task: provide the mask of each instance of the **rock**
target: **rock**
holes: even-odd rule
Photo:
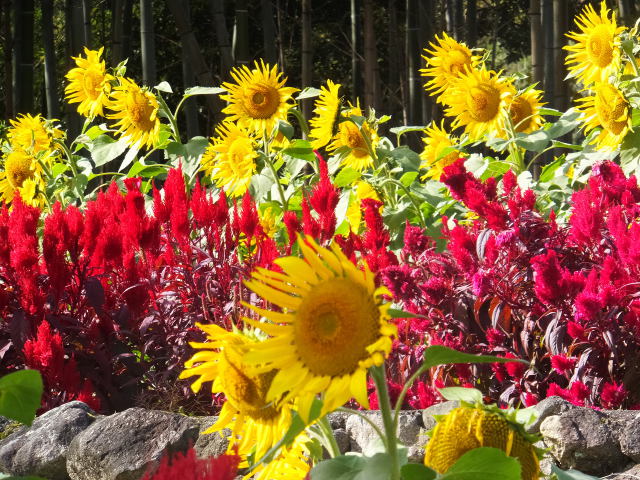
[[[629,457],[636,463],[640,463],[640,415],[636,412],[628,412],[634,414],[633,418],[628,419],[624,428],[618,438],[622,453]]]
[[[339,411],[336,411],[329,414],[328,417],[329,422],[333,430],[334,429],[345,428],[347,418],[353,415],[352,413]]]
[[[131,408],[125,411],[101,418],[80,434],[72,442],[67,453],[67,468],[70,478],[74,480],[137,480],[148,470],[154,468],[165,452],[185,451],[196,441],[201,426],[197,420],[177,414],[153,410],[145,410],[141,408]]]
[[[615,480],[638,480],[640,477],[640,465],[638,463],[627,470],[614,476]]]
[[[200,421],[199,435],[194,447],[196,453],[199,458],[215,457],[225,453],[229,443],[228,438],[231,434],[230,429],[224,429],[219,432],[215,432],[207,434],[203,434],[203,432],[212,426],[218,419],[217,415],[212,417],[202,417],[197,419]]]
[[[527,427],[527,433],[539,433],[540,425],[542,424],[543,420],[550,416],[560,414],[578,407],[577,407],[570,402],[558,396],[551,396],[540,401],[534,408],[538,416],[536,420]]]
[[[0,442],[0,467],[4,471],[13,475],[30,475],[43,477],[52,480],[61,480],[68,479],[66,468],[66,463],[69,445],[75,437],[90,426],[96,418],[95,412],[82,402],[73,401],[51,410],[36,418],[31,427],[27,428],[22,428]]]
[[[347,418],[345,427],[350,440],[351,451],[360,452],[371,455],[379,450],[382,443],[378,435],[370,424],[358,415],[352,415]],[[401,411],[398,423],[398,438],[401,444],[410,447],[419,446],[419,442],[424,440],[419,438],[421,431],[421,416],[419,411]],[[379,412],[362,412],[371,419],[376,426],[383,430],[383,423],[382,418]]]
[[[460,406],[460,401],[446,401],[441,403],[433,405],[423,410],[422,417],[423,425],[426,431],[428,431],[435,427],[436,423],[434,416],[439,415],[446,415],[452,410]]]
[[[349,433],[348,435],[347,431],[343,428],[334,428],[333,432],[335,439],[340,451],[340,453],[344,454],[351,450]]]
[[[550,448],[550,452],[562,468],[573,468],[592,475],[605,475],[622,470],[631,460],[623,454],[618,443],[615,438],[608,423],[606,414],[587,408],[576,408],[557,415],[552,415],[543,420],[540,430],[546,444]]]

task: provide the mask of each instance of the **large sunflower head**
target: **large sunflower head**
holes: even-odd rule
[[[543,119],[540,113],[540,108],[545,104],[541,101],[543,92],[535,89],[528,89],[518,95],[507,99],[508,106],[508,110],[512,124],[516,132],[529,133],[539,129],[543,123]]]
[[[571,53],[567,56],[566,61],[569,71],[569,76],[578,78],[586,86],[598,81],[607,82],[610,75],[618,73],[621,63],[621,51],[619,34],[624,31],[625,27],[617,27],[615,13],[607,9],[604,1],[602,1],[599,16],[591,5],[587,5],[581,14],[576,19],[576,25],[580,31],[567,34],[568,37],[577,43],[562,47]]]
[[[480,57],[473,55],[471,51],[466,45],[459,43],[444,32],[442,38],[435,37],[436,42],[430,43],[431,50],[425,48],[423,58],[426,62],[426,67],[420,70],[422,76],[432,78],[425,85],[425,89],[433,95],[438,95],[437,101],[441,103],[447,103],[445,92],[454,80],[455,80],[468,69],[474,69],[480,65],[481,61]]]
[[[335,126],[338,119],[340,108],[340,101],[339,94],[340,84],[334,84],[331,80],[327,80],[327,88],[321,86],[321,93],[315,104],[315,110],[314,108],[315,117],[310,120],[311,129],[310,136],[313,139],[311,144],[313,149],[318,149],[328,144],[333,137]]]
[[[298,89],[285,86],[287,78],[281,79],[282,73],[277,71],[277,66],[270,67],[262,61],[259,64],[256,60],[254,68],[250,70],[246,65],[232,70],[231,75],[236,83],[223,83],[222,87],[226,89],[228,93],[220,96],[230,104],[222,111],[229,115],[228,120],[237,121],[240,126],[261,135],[265,132],[270,135],[279,120],[286,120],[288,110],[293,106],[292,96]]]
[[[224,188],[227,193],[234,196],[240,196],[244,194],[249,186],[253,175],[256,170],[255,160],[258,156],[255,139],[245,130],[233,122],[226,121],[216,128],[217,138],[214,138],[207,148],[201,160],[202,168],[215,182],[217,187]]]
[[[425,168],[428,170],[423,178],[439,180],[442,175],[444,168],[455,162],[461,155],[460,151],[452,148],[458,141],[458,139],[449,135],[444,128],[444,121],[442,121],[440,126],[433,123],[425,129],[424,134],[423,141],[425,145],[420,157],[422,159],[421,168]],[[444,149],[451,149],[447,154]]]
[[[596,128],[601,129],[599,135],[593,140],[599,150],[615,150],[620,144],[631,127],[630,105],[623,95],[621,91],[612,85],[598,82],[592,87],[595,94],[579,99],[582,104],[577,108],[583,112],[583,121],[586,134]]]
[[[152,148],[159,141],[160,127],[161,123],[158,117],[159,106],[155,95],[148,90],[137,85],[132,79],[120,78],[120,85],[114,88],[111,94],[111,101],[107,107],[114,113],[108,114],[106,118],[118,120],[114,125],[120,135],[126,138],[132,146]]]
[[[4,161],[4,170],[0,172],[0,200],[5,203],[11,203],[16,192],[19,192],[21,197],[24,202],[30,205],[39,205],[40,196],[38,192],[44,189],[45,185],[41,175],[38,174],[37,164],[33,156],[22,150],[14,150],[7,154]]]
[[[312,402],[316,394],[323,393],[323,414],[336,409],[353,397],[363,405],[368,406],[366,372],[371,365],[381,365],[390,351],[393,337],[397,332],[388,315],[388,304],[382,304],[382,295],[388,294],[387,289],[375,287],[374,276],[366,266],[361,271],[334,245],[331,250],[321,247],[312,238],[308,237],[297,242],[305,258],[285,257],[274,261],[283,272],[258,269],[246,283],[247,287],[278,308],[272,310],[246,305],[268,320],[263,323],[248,319],[245,320],[272,337],[262,342],[253,344],[243,359],[249,364],[253,364],[257,372],[277,370],[266,399],[278,401],[283,394],[285,400],[296,398],[299,403],[299,411],[303,418],[308,419]]]
[[[213,392],[225,394],[226,400],[216,423],[203,433],[218,432],[227,427],[232,431],[228,452],[236,452],[245,458],[254,451],[256,458],[260,458],[287,432],[291,419],[291,411],[289,405],[281,405],[265,400],[276,371],[268,370],[255,374],[249,372],[243,360],[243,354],[254,341],[241,334],[227,331],[216,325],[198,325],[207,335],[209,342],[190,344],[199,351],[185,363],[185,370],[181,373],[180,378],[197,376],[191,387],[195,392],[199,391],[204,382],[213,382],[211,388]]]
[[[445,113],[450,116],[454,116],[453,128],[463,127],[473,141],[479,139],[484,135],[490,132],[495,133],[499,132],[502,121],[503,107],[505,107],[507,97],[515,95],[515,90],[510,80],[503,78],[493,71],[489,71],[483,68],[479,70],[466,69],[452,85],[451,92],[448,96],[448,107]]]
[[[108,96],[111,90],[111,82],[115,78],[106,72],[105,61],[100,59],[103,52],[103,46],[98,50],[90,50],[85,47],[85,51],[86,59],[81,56],[74,57],[77,67],[72,69],[67,73],[66,78],[70,83],[66,86],[65,91],[66,97],[69,103],[79,103],[77,109],[80,114],[89,118],[93,118],[97,115],[101,116],[105,115],[103,109],[107,104],[109,100]]]
[[[15,120],[10,120],[11,126],[6,134],[8,138],[13,150],[22,150],[35,155],[41,152],[47,152],[46,157],[50,157],[56,150],[55,141],[64,137],[64,132],[54,125],[54,120],[46,120],[39,113],[35,116],[28,114],[18,116]]]
[[[326,147],[329,152],[334,151],[340,148],[345,148],[346,150],[342,159],[342,165],[361,171],[365,170],[373,165],[373,159],[370,152],[370,148],[374,150],[379,141],[379,138],[376,131],[370,126],[368,122],[364,121],[360,127],[350,119],[346,119],[339,123],[337,132],[332,142]],[[357,106],[353,106],[343,112],[345,117],[356,116],[362,116],[362,110]]]

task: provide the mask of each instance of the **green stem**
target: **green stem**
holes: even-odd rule
[[[160,104],[163,108],[170,123],[171,128],[174,135],[174,140],[177,142],[181,142],[181,139],[177,123],[176,118],[171,111],[163,97],[158,93],[156,96]]]
[[[423,228],[427,228],[426,221],[420,208],[414,197],[410,192],[410,190],[401,182],[392,178],[388,178],[384,180],[383,184],[389,182],[399,186],[406,194],[416,210],[418,214],[421,224]]]
[[[68,163],[72,171],[74,178],[77,178],[79,174],[74,159],[73,161],[73,156],[71,152],[65,143],[61,141],[56,142],[63,150],[68,161]],[[84,192],[80,191],[79,185],[74,181],[74,189],[80,201],[83,197]],[[47,171],[47,174],[52,180],[50,172]]]
[[[634,70],[636,77],[640,77],[640,67],[637,65],[635,57],[634,58],[632,47],[629,47],[629,43],[625,42],[622,42],[622,44],[623,50],[629,59]]]
[[[286,200],[284,190],[279,180],[277,172],[273,163],[270,157],[267,153],[265,156],[265,162],[271,171],[278,189],[279,194],[283,209],[283,211],[288,211],[288,204]]]
[[[176,107],[176,108],[173,114],[174,118],[177,119],[179,111],[182,106],[187,99],[192,97],[192,95],[183,95],[182,99],[180,101]]]
[[[428,370],[422,366],[407,380],[407,381],[397,399],[394,411],[393,425],[394,431],[397,431],[399,421],[399,417],[402,405],[405,397],[408,391],[419,376]]]
[[[391,473],[390,480],[400,480],[400,466],[398,452],[398,444],[396,434],[397,434],[392,416],[391,404],[385,376],[385,366],[383,365],[371,367],[370,371],[376,386],[377,395],[385,431],[387,452],[390,458]]]
[[[338,445],[327,417],[325,414],[318,422],[318,425],[323,435],[325,441],[325,445],[331,458],[334,458],[341,455],[341,453]]]
[[[299,124],[301,129],[304,136],[304,138],[308,138],[309,136],[310,131],[306,120],[303,116],[300,110],[296,108],[292,108],[288,111],[291,113],[295,116]]]

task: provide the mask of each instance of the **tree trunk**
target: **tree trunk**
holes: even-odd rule
[[[636,18],[636,9],[635,0],[618,0],[618,6],[620,14],[620,22],[629,27],[633,26]]]
[[[419,19],[419,32],[418,41],[420,46],[420,50],[428,45],[432,40],[437,32],[436,17],[436,10],[434,1],[423,2],[420,6]],[[419,84],[418,88],[421,101],[421,114],[422,124],[427,124],[433,119],[440,114],[438,107],[430,95],[426,94],[420,86],[424,82],[419,78]],[[418,56],[418,61],[420,66],[424,66],[425,62]]]
[[[183,108],[187,129],[187,138],[191,138],[199,134],[199,130],[197,108],[197,96],[193,96],[185,101]],[[185,42],[181,42],[182,70],[184,89],[195,86],[195,79],[191,60],[187,46]],[[189,1],[183,1],[184,14],[187,20],[191,25],[191,15]]]
[[[129,58],[131,54],[131,37],[132,39],[131,33],[133,29],[134,18],[133,17],[133,4],[134,0],[124,0],[123,23],[122,48],[122,56],[121,60]]]
[[[477,40],[477,0],[467,0],[467,6],[465,22],[466,24],[466,41],[468,46],[472,48],[476,46]]]
[[[47,114],[48,118],[59,118],[60,114],[58,102],[57,91],[56,62],[54,40],[53,11],[53,0],[41,0],[42,18],[42,38],[45,58],[44,65],[45,94],[46,98]]]
[[[418,44],[418,32],[419,26],[418,22],[419,12],[417,0],[406,0],[406,41],[405,46],[407,62],[407,76],[408,82],[407,86],[409,106],[408,111],[407,120],[410,125],[415,125],[422,122],[421,115],[422,110],[421,105],[420,78],[418,71],[420,67],[420,47]]]
[[[350,5],[351,13],[350,17],[351,21],[351,63],[352,85],[352,98],[355,103],[361,93],[361,78],[360,63],[358,49],[360,33],[358,9],[358,0],[351,0]]]
[[[20,0],[13,3],[14,9],[14,67],[13,71],[14,75],[13,82],[14,104],[16,113],[33,113],[34,107],[34,0]]]
[[[541,12],[540,10],[541,4],[540,0],[530,0],[529,8],[530,28],[531,54],[531,76],[532,82],[542,85],[544,78],[544,67],[541,16]]]
[[[403,51],[399,41],[398,14],[396,0],[389,0],[388,5],[388,42],[387,59],[388,67],[387,90],[383,97],[388,100],[384,108],[394,118],[399,118],[403,113],[403,107],[401,82],[401,78],[400,74],[403,68]]]
[[[276,36],[274,16],[274,10],[272,0],[261,0],[261,11],[263,36],[264,56],[264,60],[271,65],[274,65],[277,61],[277,53],[275,40]],[[303,23],[303,32],[305,27]],[[303,38],[303,44],[304,42],[304,36]]]
[[[156,64],[156,57],[153,19],[152,0],[140,0],[140,25],[143,80],[145,84],[151,87],[155,86],[157,73]]]
[[[84,46],[90,48],[91,44],[91,4],[90,0],[82,0],[83,33],[83,40]]]
[[[449,35],[455,38],[456,36],[457,27],[455,23],[456,18],[455,11],[455,0],[445,0],[445,11],[446,29]]]
[[[549,104],[550,107],[555,107],[553,98],[554,90],[554,62],[553,39],[553,29],[554,25],[553,14],[553,0],[542,0],[542,25],[544,44],[544,70],[543,74],[544,78],[545,101]]]
[[[124,0],[112,0],[112,13],[111,36],[111,64],[115,67],[123,58],[123,46],[122,42],[123,32],[123,28]]]
[[[233,46],[234,57],[237,64],[244,65],[248,65],[250,61],[249,44],[249,34],[248,19],[247,0],[236,0]]]
[[[302,49],[301,53],[302,67],[302,88],[312,86],[313,64],[312,29],[311,18],[311,0],[302,0]],[[311,119],[312,103],[311,99],[302,100],[302,108],[303,116],[307,119]]]
[[[376,109],[378,96],[377,91],[377,60],[376,37],[374,23],[374,11],[373,0],[363,0],[363,6],[364,60],[364,102],[366,106]]]
[[[567,85],[564,80],[566,73],[564,62],[565,57],[564,52],[562,47],[566,45],[565,36],[568,25],[568,9],[567,0],[553,0],[553,9],[554,23],[553,34],[554,40],[553,44],[554,60],[554,88],[553,92],[554,104],[559,110],[563,110],[567,108]]]
[[[454,21],[455,29],[455,38],[461,42],[465,40],[464,33],[464,4],[463,0],[454,0],[454,7],[455,23]]]
[[[216,40],[220,51],[221,63],[221,79],[225,79],[229,78],[229,74],[234,62],[229,35],[226,23],[226,19],[224,9],[224,0],[210,0],[209,4],[214,23]]]
[[[12,57],[13,45],[13,38],[11,28],[11,11],[12,9],[11,0],[7,0],[0,5],[1,14],[3,14],[2,21],[2,34],[4,39],[3,50],[4,55],[3,58],[4,72],[3,76],[4,104],[4,118],[10,118],[14,116],[13,93],[13,85],[12,81],[13,73]]]

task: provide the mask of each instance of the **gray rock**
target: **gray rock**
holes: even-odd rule
[[[640,477],[640,464],[636,464],[627,470],[618,474],[614,475],[607,476],[608,479],[615,480],[638,480]]]
[[[217,421],[218,417],[214,416],[212,417],[202,417],[198,418],[200,425],[198,438],[194,446],[196,453],[199,458],[215,457],[225,453],[229,443],[228,438],[231,434],[230,429],[224,429],[219,432],[215,432],[207,434],[202,434]]]
[[[82,402],[73,401],[46,412],[35,420],[30,428],[22,428],[0,442],[0,468],[7,473],[14,475],[31,475],[44,477],[50,480],[64,480],[69,478],[66,469],[66,461],[69,445],[75,437],[91,425],[95,418],[95,412]]]
[[[351,450],[357,452],[371,453],[379,449],[381,442],[377,433],[371,425],[358,415],[352,415],[346,419],[346,431],[350,439]],[[419,438],[421,431],[421,416],[419,411],[401,411],[398,423],[398,439],[400,443],[408,447],[412,447],[418,445],[423,439]],[[379,412],[363,412],[380,430],[384,431],[382,418]]]
[[[622,470],[631,460],[623,454],[618,443],[614,437],[606,414],[587,408],[576,408],[559,415],[548,416],[541,424],[540,430],[546,445],[550,448],[550,452],[562,468],[573,468],[592,475],[604,475]]]
[[[622,453],[631,458],[635,463],[640,463],[640,415],[636,412],[628,412],[634,414],[633,418],[628,419],[624,428],[618,438]]]
[[[348,432],[343,428],[335,428],[333,432],[335,439],[340,451],[340,453],[344,454],[351,450],[350,445],[350,438]]]
[[[539,433],[540,425],[542,424],[543,420],[550,416],[560,414],[573,409],[577,407],[570,402],[558,396],[551,396],[540,401],[534,408],[538,415],[537,419],[529,425],[528,424],[527,431],[529,433]]]
[[[329,422],[333,430],[334,429],[345,428],[347,418],[348,418],[354,414],[347,412],[336,411],[329,414],[328,417]]]
[[[446,415],[452,410],[460,406],[460,401],[446,401],[441,403],[433,405],[423,410],[422,415],[422,419],[424,428],[428,431],[435,427],[436,423],[437,423],[434,417],[436,415]]]
[[[71,480],[138,480],[148,470],[156,467],[160,458],[167,452],[185,451],[196,441],[201,426],[197,420],[177,414],[153,410],[146,410],[139,408],[131,408],[104,418],[95,422],[72,441],[67,454],[67,469]]]

